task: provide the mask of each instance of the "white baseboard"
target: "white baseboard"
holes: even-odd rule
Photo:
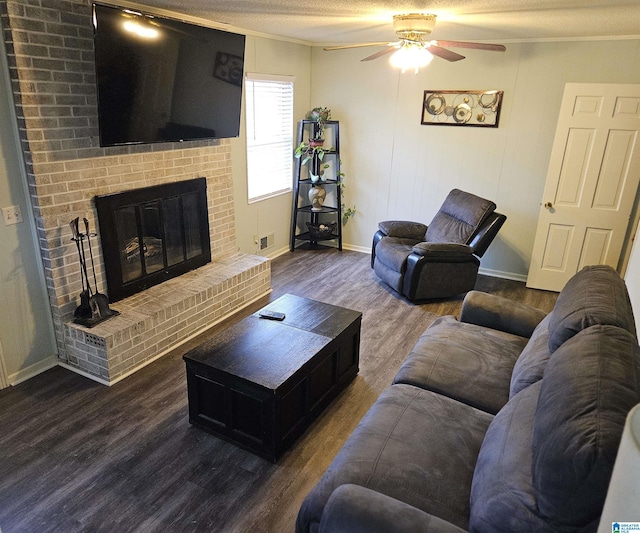
[[[112,383],[99,377],[84,371],[80,369],[62,361],[58,361],[58,365],[66,369],[82,376],[90,379],[103,385],[109,386],[116,382],[115,381]]]
[[[351,245],[343,243],[343,249],[363,253],[370,253],[371,249],[369,248]],[[277,251],[270,253],[267,257],[271,259],[274,259],[290,251],[289,247],[285,247]]]
[[[272,252],[265,256],[270,259],[274,259],[290,251],[289,247],[287,246],[273,252]]]
[[[45,359],[9,375],[7,380],[9,385],[13,386],[23,382],[37,375],[58,365],[58,359],[56,354],[53,354]]]
[[[352,251],[369,254],[371,253],[371,249],[370,247],[366,247],[358,246],[347,244],[343,244],[343,248],[347,250]]]
[[[487,276],[505,279],[522,282],[526,283],[527,275],[511,273],[507,272],[494,270],[490,269],[480,268],[478,273]]]

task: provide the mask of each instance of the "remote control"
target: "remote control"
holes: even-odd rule
[[[259,317],[262,318],[272,320],[276,320],[280,321],[284,320],[286,316],[284,313],[267,310],[264,310],[259,312]]]

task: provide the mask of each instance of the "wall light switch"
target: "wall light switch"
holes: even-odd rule
[[[23,219],[20,207],[18,206],[11,206],[2,208],[2,213],[5,225],[12,225],[17,224],[23,222]]]

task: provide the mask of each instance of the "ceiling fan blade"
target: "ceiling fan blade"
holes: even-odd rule
[[[376,59],[392,52],[394,52],[398,49],[394,46],[390,45],[389,47],[378,52],[361,60],[362,61],[368,61]]]
[[[506,51],[506,47],[502,45],[497,44],[493,44],[470,42],[459,41],[437,40],[437,45],[447,47],[455,47],[476,49],[490,51],[497,51],[502,52]]]
[[[395,42],[390,42],[386,41],[384,42],[375,42],[354,44],[333,46],[324,47],[323,50],[328,51],[347,49],[363,47],[374,46],[380,46],[395,45],[399,43]]]
[[[432,45],[425,48],[430,52],[430,53],[441,58],[452,62],[461,60],[465,58],[464,56],[452,51],[435,45]]]

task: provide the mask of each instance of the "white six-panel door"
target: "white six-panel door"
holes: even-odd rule
[[[640,85],[598,84],[566,84],[543,196],[527,283],[528,287],[560,291],[572,275],[586,265],[605,264],[617,268],[640,178]]]

